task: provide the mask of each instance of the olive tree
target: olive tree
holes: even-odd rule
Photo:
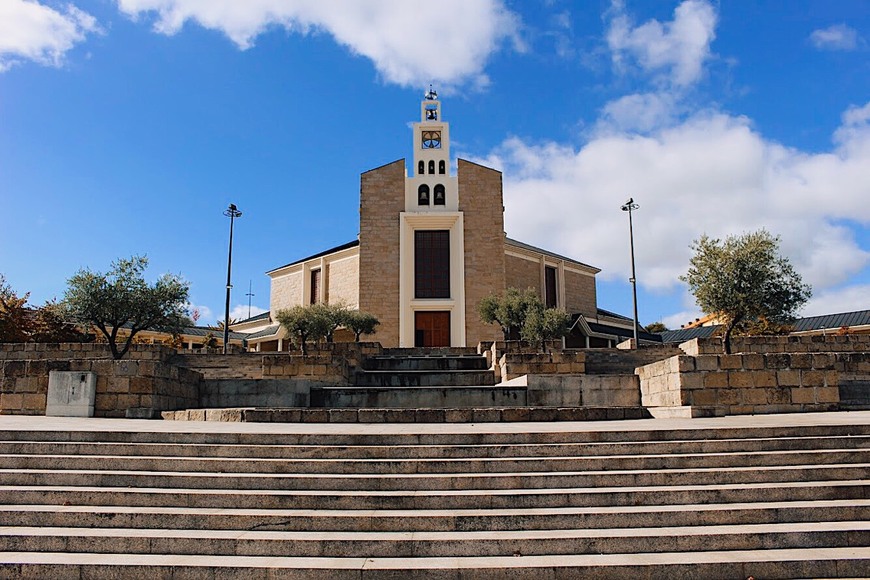
[[[571,317],[564,309],[550,308],[546,309],[542,306],[530,308],[521,331],[522,338],[531,342],[540,341],[543,350],[547,340],[560,339],[569,332]]]
[[[516,288],[510,287],[500,294],[491,294],[483,298],[478,305],[478,311],[483,323],[495,323],[500,326],[504,336],[504,340],[508,340],[513,336],[520,334],[529,312],[534,309],[539,308],[544,309],[541,301],[536,292],[530,288],[522,291]]]
[[[345,326],[355,334],[355,339],[358,343],[363,335],[373,334],[380,323],[378,319],[372,314],[356,310],[352,310],[347,313],[347,317],[345,321]]]
[[[164,274],[153,285],[146,282],[143,274],[148,264],[147,258],[143,256],[134,256],[128,259],[120,259],[112,263],[111,269],[105,273],[82,269],[70,278],[62,303],[68,315],[78,322],[95,328],[106,338],[114,359],[120,359],[127,353],[137,334],[146,329],[168,332],[178,332],[187,319],[189,284],[177,275]]]
[[[309,306],[295,306],[291,308],[279,310],[276,314],[276,319],[284,328],[293,342],[300,347],[303,355],[307,354],[307,341],[316,341],[327,336],[330,331],[331,321],[321,312]]]
[[[723,241],[705,235],[691,244],[694,252],[688,273],[680,279],[687,283],[699,306],[704,312],[718,314],[724,326],[724,352],[731,354],[731,334],[743,325],[764,321],[783,324],[793,321],[798,310],[811,296],[811,287],[804,283],[787,258],[779,254],[779,239],[763,229],[738,236],[729,236]]]

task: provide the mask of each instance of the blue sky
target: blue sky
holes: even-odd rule
[[[105,271],[114,259],[144,253],[152,261],[148,274],[179,273],[192,283],[191,299],[207,324],[222,317],[229,221],[221,212],[233,202],[245,213],[235,224],[233,315],[246,316],[250,281],[254,314],[268,307],[268,270],[357,237],[359,173],[412,154],[409,122],[417,120],[421,97],[431,82],[441,94],[444,119],[450,122],[454,154],[504,171],[507,235],[599,266],[599,306],[630,316],[628,222],[619,205],[632,196],[641,207],[634,216],[641,322],[663,320],[672,328],[700,314],[678,277],[687,270],[691,241],[703,234],[720,237],[765,227],[782,238],[783,251],[815,290],[804,315],[870,309],[870,4],[863,0],[719,1],[557,1],[444,0],[436,4],[408,0],[210,0],[0,0],[0,273],[35,304],[63,295],[67,279],[81,267]]]

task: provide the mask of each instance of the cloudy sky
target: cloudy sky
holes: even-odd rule
[[[253,314],[268,307],[268,270],[357,237],[359,173],[412,154],[409,122],[418,120],[420,98],[431,83],[440,93],[453,140],[453,154],[504,171],[507,235],[599,266],[599,306],[631,315],[628,219],[619,207],[631,196],[640,206],[634,217],[641,322],[661,320],[673,328],[700,314],[678,277],[687,270],[691,242],[703,234],[719,237],[765,228],[781,237],[783,251],[815,291],[805,316],[870,308],[870,6],[865,0],[715,1],[592,0],[588,1],[417,0],[0,0],[0,274],[35,303],[63,295],[67,279],[81,266],[104,271],[114,259],[144,253],[151,260],[150,276],[170,271],[187,277],[204,323],[222,317],[229,221],[221,212],[233,202],[245,213],[235,224],[233,315],[247,316],[250,286]]]

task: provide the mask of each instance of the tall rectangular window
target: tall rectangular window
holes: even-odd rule
[[[555,267],[545,266],[545,306],[548,308],[557,308],[557,270]]]
[[[320,268],[315,270],[311,270],[310,275],[310,304],[316,304],[320,302],[321,278],[321,272]]]
[[[415,252],[414,256],[415,282],[415,298],[450,298],[450,255],[449,230],[416,230],[415,235]]]

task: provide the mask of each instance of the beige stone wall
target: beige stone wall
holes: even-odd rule
[[[865,363],[866,355],[855,353],[783,353],[779,354],[752,354],[677,356],[638,368],[643,406],[651,407],[672,407],[677,406],[714,407],[717,414],[755,414],[833,410],[839,407],[839,373],[850,367],[870,371],[870,364]]]
[[[533,288],[540,297],[541,293],[541,269],[540,262],[517,257],[510,255],[505,255],[505,287],[511,287],[523,290],[529,288]]]
[[[171,363],[175,350],[156,345],[133,345],[123,360],[112,360],[108,345],[101,344],[57,343],[0,344],[0,414],[45,415],[49,376],[50,371],[70,371],[93,372],[97,375],[94,415],[98,417],[124,417],[128,409],[167,410],[198,406],[201,374]]]
[[[271,280],[270,301],[270,310],[274,315],[278,310],[288,308],[299,305],[302,305],[303,273],[301,271],[276,277]]]
[[[502,176],[500,172],[460,159],[458,163],[459,210],[463,212],[464,225],[465,271],[466,344],[474,345],[481,341],[496,340],[503,336],[497,325],[483,323],[477,312],[477,306],[481,299],[493,292],[501,292],[505,287],[505,253],[502,186]]]
[[[367,172],[361,175],[360,212],[359,298],[359,308],[376,316],[381,323],[376,334],[369,336],[369,340],[378,341],[386,347],[398,346],[399,340],[399,214],[405,209],[405,160],[400,160]]]
[[[574,272],[565,269],[564,273],[565,295],[565,309],[570,313],[581,313],[588,316],[597,316],[597,303],[595,277]]]
[[[328,263],[327,302],[331,304],[343,303],[351,308],[358,308],[359,304],[359,256],[355,256]]]
[[[870,352],[870,335],[844,334],[828,335],[756,336],[732,337],[732,353],[787,353],[822,352]],[[718,354],[723,352],[722,338],[708,338],[706,339],[693,339],[681,344],[680,348],[688,355],[695,356],[705,354]]]

